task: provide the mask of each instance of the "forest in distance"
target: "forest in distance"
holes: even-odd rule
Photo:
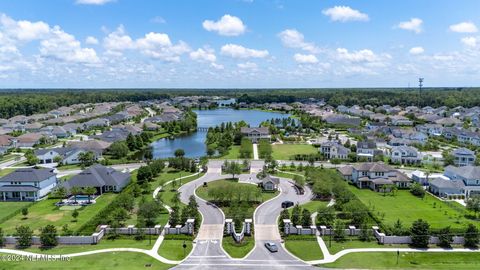
[[[480,88],[424,88],[420,96],[418,89],[392,88],[325,88],[315,89],[310,89],[4,89],[0,90],[0,118],[9,118],[16,115],[28,115],[45,112],[60,107],[79,103],[137,101],[153,99],[163,99],[176,96],[223,96],[237,98],[237,102],[254,103],[263,103],[280,102],[291,103],[297,101],[301,102],[310,98],[321,99],[333,106],[343,105],[347,106],[358,105],[363,106],[368,104],[374,106],[386,104],[394,106],[430,106],[434,107],[445,106],[452,108],[458,106],[471,107],[480,105]]]

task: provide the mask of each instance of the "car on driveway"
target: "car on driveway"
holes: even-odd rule
[[[294,206],[294,203],[291,201],[283,201],[281,205],[282,208],[288,208]]]
[[[265,246],[270,252],[274,253],[272,252],[278,252],[278,248],[276,244],[272,242],[267,242],[266,244],[265,242]]]

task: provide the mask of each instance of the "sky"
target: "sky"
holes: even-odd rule
[[[270,88],[383,87],[417,87],[419,77],[425,77],[424,85],[428,87],[460,87],[479,86],[480,72],[480,0],[384,0],[344,1],[322,0],[79,0],[1,0],[0,5],[0,88]]]

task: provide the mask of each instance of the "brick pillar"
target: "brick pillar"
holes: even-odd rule
[[[321,226],[320,227],[320,235],[322,236],[326,235],[326,231],[327,227],[323,225]]]
[[[230,235],[232,234],[233,230],[232,231],[232,226],[233,220],[231,219],[225,219],[225,234]]]
[[[130,235],[134,234],[133,233],[133,229],[136,227],[133,225],[128,225],[127,228],[127,233]]]
[[[161,225],[155,225],[154,230],[155,228],[155,234],[160,235],[161,233]]]
[[[252,219],[245,219],[245,234],[247,235],[251,235],[251,229]]]
[[[290,234],[290,230],[291,226],[292,226],[291,221],[290,219],[283,219],[284,225],[284,231],[285,235],[289,235]]]
[[[296,227],[297,231],[297,235],[300,235],[302,232],[303,227],[301,225],[297,225]]]
[[[189,236],[190,235],[193,235],[194,233],[194,219],[188,219],[186,222],[187,227],[188,231]]]
[[[355,234],[356,227],[352,225],[350,225],[349,228],[349,234],[350,236],[354,236]]]

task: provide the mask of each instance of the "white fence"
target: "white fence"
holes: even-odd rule
[[[383,233],[379,232],[379,228],[377,226],[373,226],[372,228],[374,235],[379,243],[382,244],[411,244],[412,242],[411,236],[388,236]],[[466,242],[465,241],[464,237],[456,236],[454,236],[451,244],[457,244],[462,245]],[[438,244],[441,242],[440,241],[439,237],[434,236],[430,236],[429,243],[430,244]]]
[[[252,219],[246,219],[243,223],[241,232],[237,233],[235,230],[235,224],[232,219],[226,219],[225,222],[225,234],[228,235],[232,235],[232,236],[237,243],[241,242],[245,236],[246,235],[251,235],[251,233]]]
[[[290,219],[283,219],[284,227],[284,231],[285,235],[295,234],[298,235],[315,235],[317,230],[316,226],[313,226],[313,225],[308,228],[302,228],[304,227],[300,225],[294,226]]]
[[[168,224],[164,227],[165,233],[166,234],[184,234],[193,235],[194,233],[194,219],[188,219],[184,225],[177,225],[174,227],[173,227],[169,224]]]

